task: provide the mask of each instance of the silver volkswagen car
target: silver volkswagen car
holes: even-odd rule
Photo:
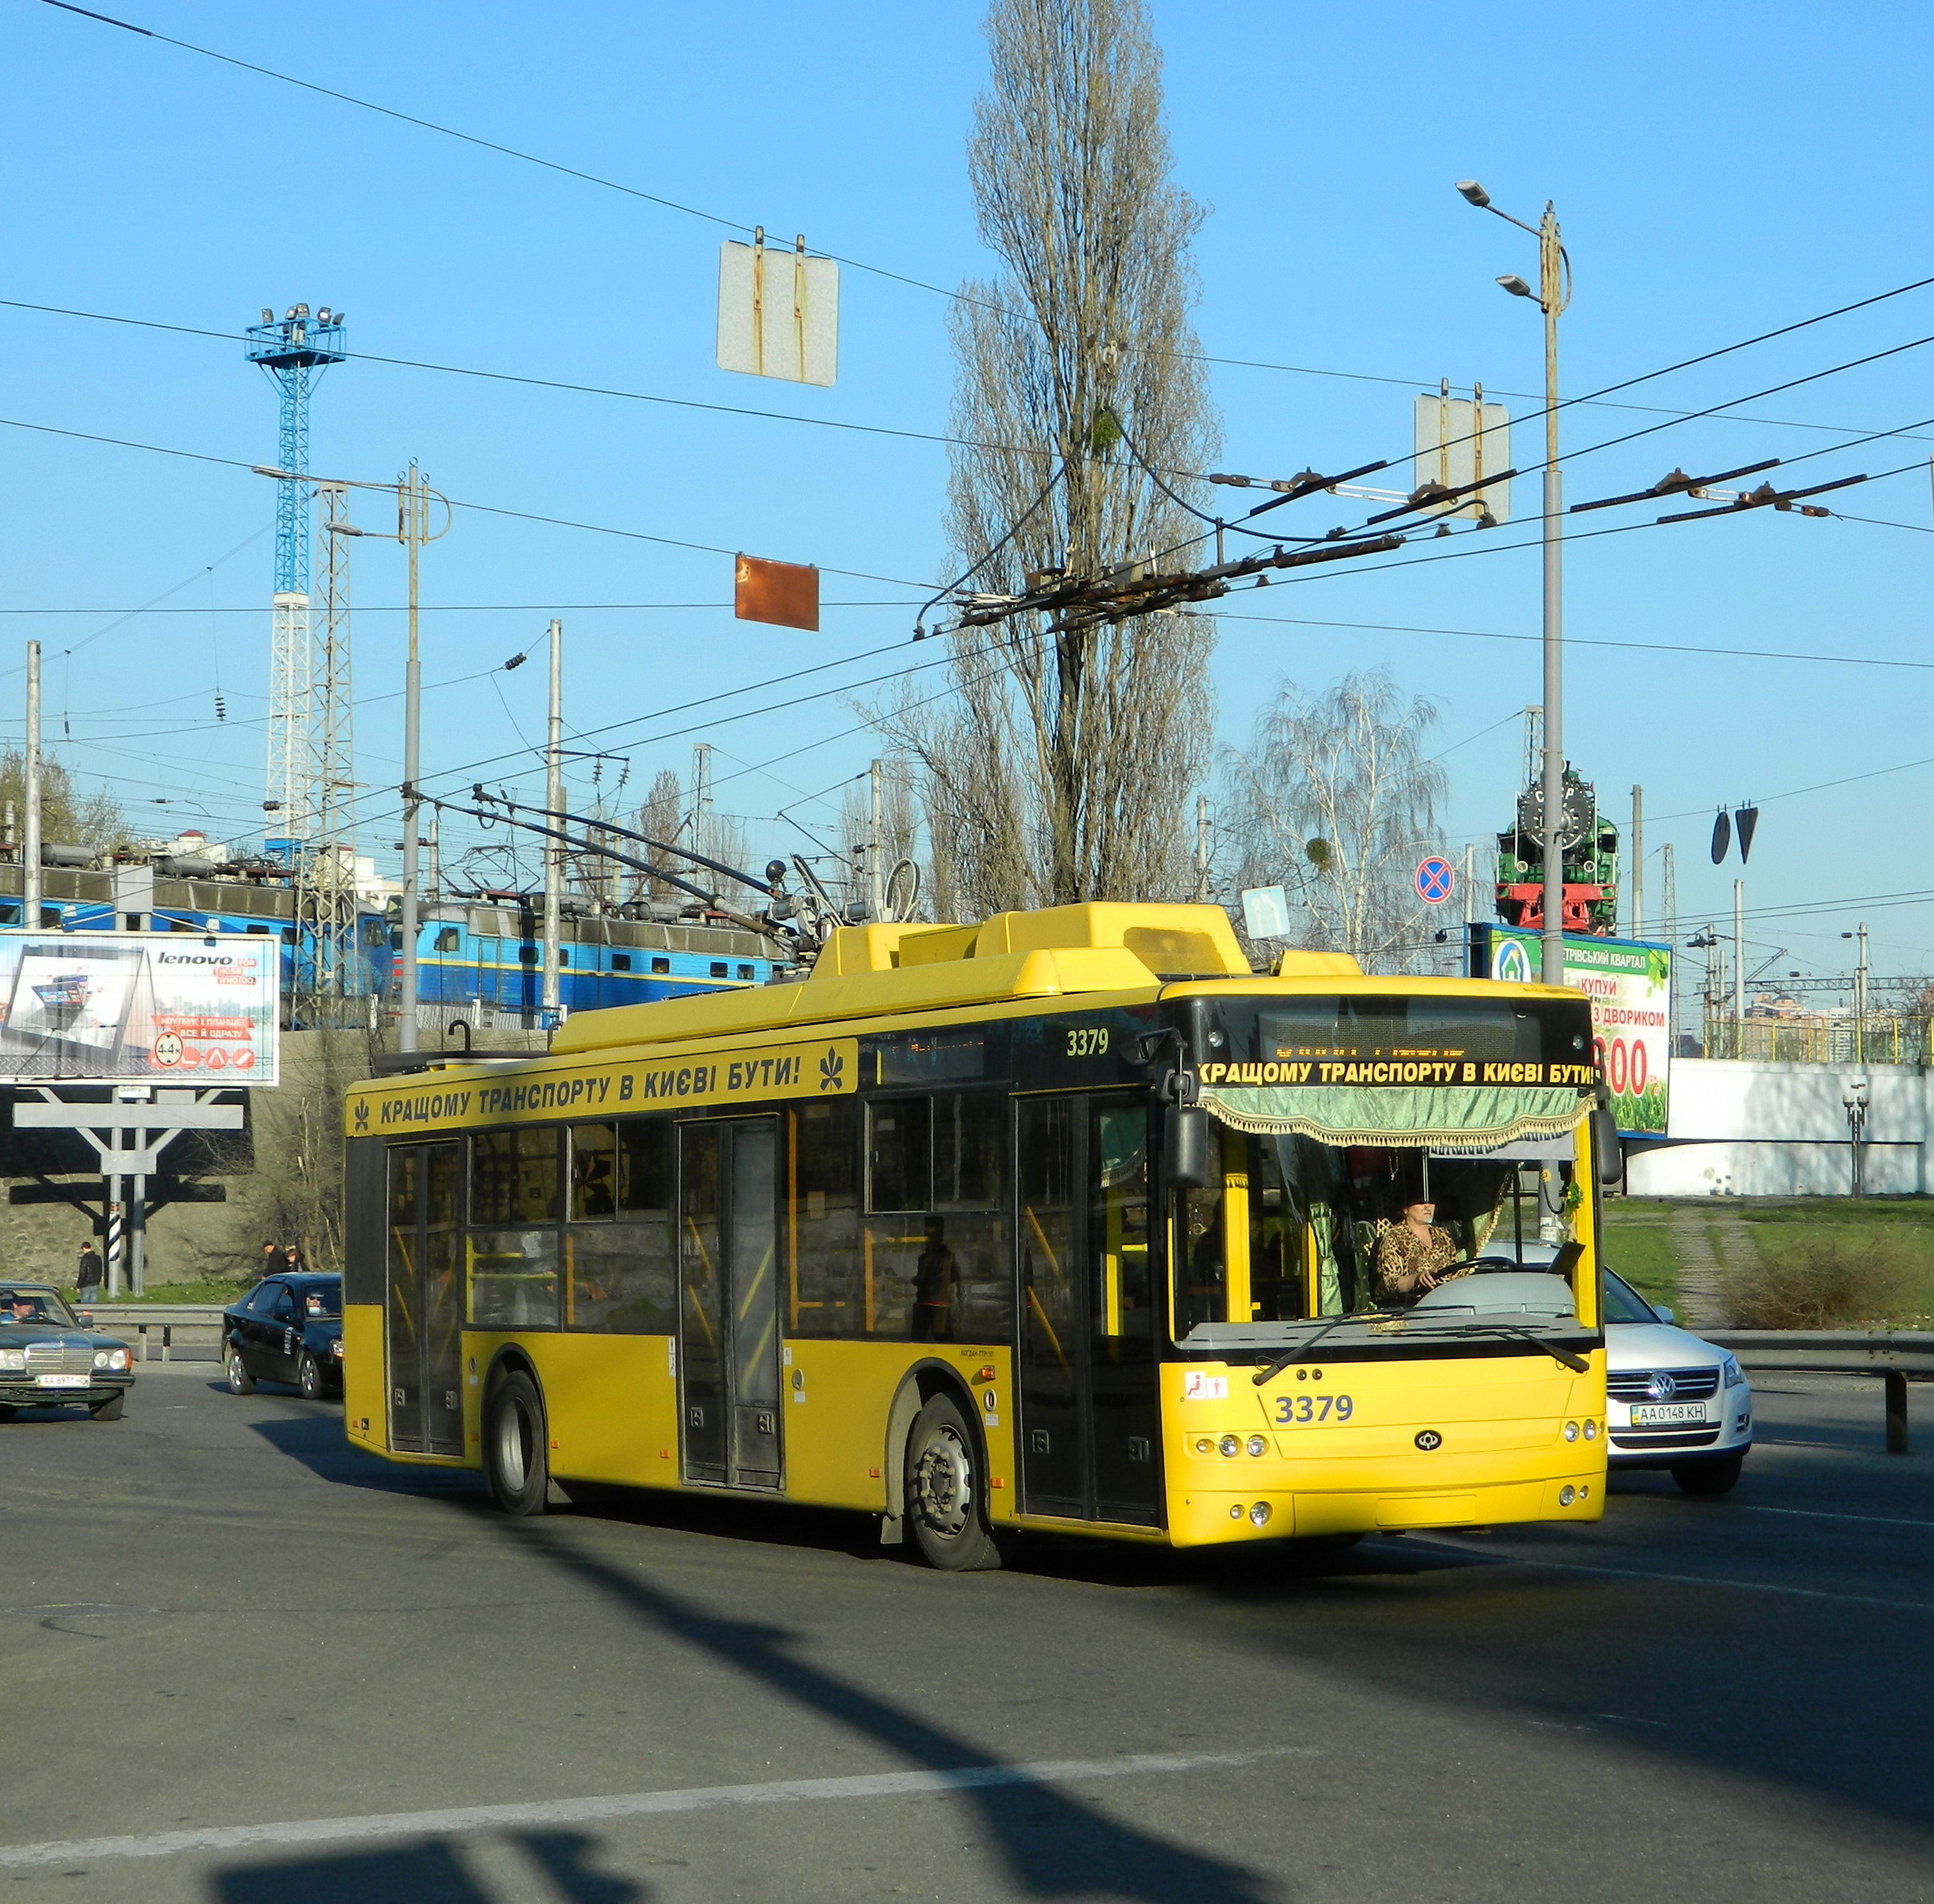
[[[1688,1494],[1722,1495],[1736,1485],[1752,1441],[1752,1400],[1751,1387],[1736,1359],[1728,1352],[1675,1325],[1672,1311],[1650,1305],[1621,1278],[1608,1270],[1604,1273],[1604,1307],[1607,1350],[1608,1458],[1611,1469],[1667,1469]]]

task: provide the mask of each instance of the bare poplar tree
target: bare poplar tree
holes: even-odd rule
[[[1237,845],[1233,877],[1239,887],[1283,884],[1304,910],[1306,946],[1350,952],[1371,972],[1408,970],[1416,961],[1419,906],[1410,884],[1419,855],[1435,844],[1436,811],[1444,791],[1444,771],[1423,755],[1424,738],[1438,718],[1435,705],[1420,696],[1405,704],[1387,670],[1349,674],[1322,695],[1307,695],[1286,680],[1259,718],[1251,748],[1225,756],[1226,815]]]
[[[991,81],[978,102],[968,157],[982,239],[1002,265],[993,280],[964,284],[951,319],[957,367],[949,516],[951,542],[977,590],[1018,591],[1030,573],[1064,569],[1089,577],[1191,541],[1200,526],[1152,482],[1142,459],[1178,491],[1209,463],[1218,437],[1187,315],[1196,290],[1188,249],[1203,213],[1171,180],[1158,54],[1143,0],[996,0],[987,21]],[[1206,671],[1213,625],[1198,615],[1167,615],[1053,631],[1037,616],[952,635],[953,703],[939,716],[904,703],[888,724],[920,764],[939,916],[972,917],[1003,908],[1111,898],[1187,896],[1188,794],[1206,764],[1213,710]]]
[[[649,790],[635,816],[635,830],[658,840],[671,844],[677,842],[684,817],[682,785],[676,772],[663,768],[655,776]],[[661,900],[684,896],[662,880],[640,874],[633,879],[632,896]],[[685,864],[659,848],[649,848],[640,855],[651,865],[678,872]]]

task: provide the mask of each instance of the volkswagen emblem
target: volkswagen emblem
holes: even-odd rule
[[[1432,1452],[1442,1445],[1443,1437],[1438,1430],[1427,1429],[1418,1433],[1414,1437],[1414,1444],[1422,1452]]]
[[[1676,1385],[1670,1373],[1659,1372],[1652,1375],[1648,1385],[1647,1393],[1649,1397],[1656,1401],[1669,1400],[1676,1393]]]

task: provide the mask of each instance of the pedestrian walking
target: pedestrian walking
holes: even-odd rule
[[[98,1297],[104,1281],[104,1265],[93,1241],[90,1238],[82,1245],[79,1255],[77,1277],[77,1298],[82,1305]]]
[[[254,1266],[253,1274],[255,1281],[258,1281],[282,1268],[282,1252],[279,1245],[270,1240],[262,1243],[258,1257]]]
[[[306,1266],[298,1245],[291,1243],[284,1249],[282,1268],[288,1273],[302,1272]]]

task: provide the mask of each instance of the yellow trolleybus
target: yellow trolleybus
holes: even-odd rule
[[[1180,1545],[1598,1516],[1604,1497],[1604,1359],[1596,1244],[1595,1072],[1587,1004],[1575,992],[1480,981],[1365,977],[1346,956],[1294,951],[1255,975],[1219,908],[1096,904],[993,916],[979,925],[839,928],[803,981],[574,1016],[543,1056],[442,1061],[350,1092],[344,1329],[347,1433],[394,1461],[480,1468],[507,1511],[542,1512],[552,1480],[744,1493],[867,1512],[941,1568],[995,1565],[1004,1533],[1040,1528]]]

